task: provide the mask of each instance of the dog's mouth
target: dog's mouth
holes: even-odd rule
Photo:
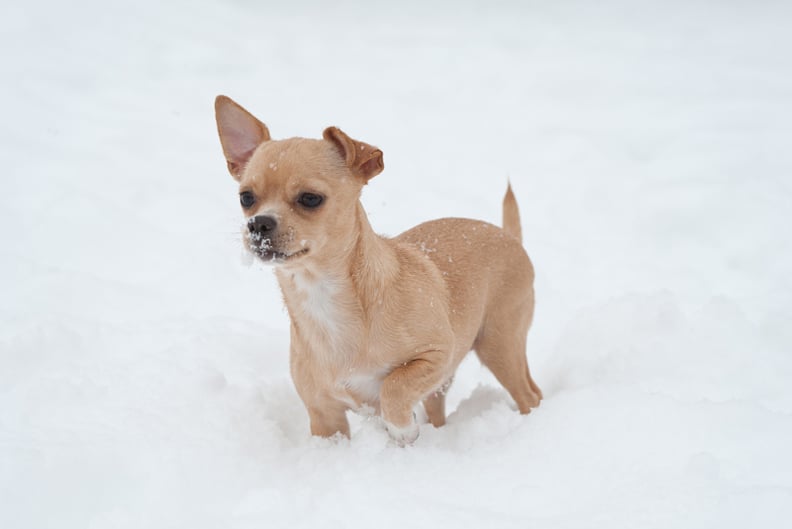
[[[272,248],[256,247],[251,247],[252,252],[263,261],[271,263],[280,263],[292,260],[300,257],[308,253],[309,249],[305,248],[292,253],[287,253],[276,251]]]
[[[300,257],[308,253],[309,248],[304,247],[299,250],[290,253],[277,250],[273,245],[271,239],[263,239],[256,237],[249,237],[247,246],[252,253],[263,261],[276,264],[292,260]]]

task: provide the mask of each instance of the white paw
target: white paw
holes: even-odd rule
[[[411,445],[419,436],[419,425],[413,420],[410,424],[404,427],[400,427],[392,424],[387,421],[383,421],[390,436],[395,442],[401,446]]]

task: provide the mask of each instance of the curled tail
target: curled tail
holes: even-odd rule
[[[503,219],[502,226],[504,231],[508,234],[516,238],[522,243],[522,235],[520,217],[519,211],[516,199],[512,191],[511,186],[509,182],[503,201]]]

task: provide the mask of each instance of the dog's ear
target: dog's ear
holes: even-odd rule
[[[373,146],[352,139],[339,129],[335,127],[327,127],[323,133],[323,138],[335,145],[347,165],[353,173],[361,177],[366,182],[384,170],[383,154],[381,150]]]
[[[225,157],[227,161],[228,169],[234,179],[239,180],[243,170],[256,148],[262,143],[270,140],[270,135],[266,126],[246,110],[227,96],[220,95],[215,98],[215,114],[219,136]]]

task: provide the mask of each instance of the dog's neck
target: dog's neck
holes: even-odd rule
[[[392,282],[396,280],[398,272],[398,262],[395,250],[391,242],[375,233],[369,223],[368,218],[359,201],[356,210],[356,219],[358,231],[358,238],[355,246],[350,255],[350,259],[347,270],[348,275],[353,281],[362,301],[381,300],[384,292]]]

